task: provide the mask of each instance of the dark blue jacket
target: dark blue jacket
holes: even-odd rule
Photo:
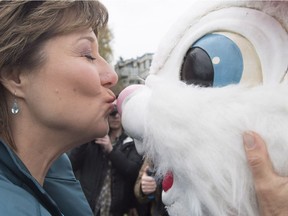
[[[22,216],[63,216],[61,215],[70,216],[87,216],[92,215],[92,213],[82,191],[79,183],[75,178],[72,171],[71,164],[65,154],[60,157],[53,165],[46,176],[44,185],[43,187],[33,178],[28,170],[16,154],[0,139],[0,215],[15,216],[13,215]]]

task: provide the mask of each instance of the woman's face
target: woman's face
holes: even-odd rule
[[[56,37],[49,40],[44,46],[44,51],[46,55],[46,60],[43,66],[39,69],[30,73],[25,73],[22,76],[26,77],[25,94],[25,102],[27,106],[27,112],[30,117],[31,121],[35,121],[35,123],[50,129],[70,134],[84,138],[91,139],[104,136],[108,130],[108,123],[107,118],[113,107],[112,103],[115,99],[114,94],[108,89],[116,83],[118,78],[115,72],[99,54],[98,49],[98,43],[94,31],[87,30]]]
[[[113,112],[111,112],[108,119],[110,130],[117,130],[122,129],[121,119],[121,115],[120,114],[117,110],[118,109],[114,109]]]

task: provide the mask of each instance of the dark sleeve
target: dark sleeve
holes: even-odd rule
[[[113,148],[113,149],[108,156],[114,167],[123,175],[128,179],[132,180],[130,181],[135,181],[138,175],[143,161],[142,160],[142,156],[137,153],[134,142],[132,142],[124,145],[127,145],[127,147],[123,149],[119,148]]]
[[[86,152],[88,145],[88,143],[87,143],[73,149],[69,152],[67,154],[71,162],[73,169],[74,172],[78,171],[82,167],[84,159],[86,156]]]

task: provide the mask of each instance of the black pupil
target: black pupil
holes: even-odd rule
[[[185,81],[188,84],[201,85],[199,86],[208,87],[213,86],[214,72],[213,65],[209,56],[204,50],[198,47],[194,47],[190,49],[189,49],[185,56],[181,71],[181,80]]]

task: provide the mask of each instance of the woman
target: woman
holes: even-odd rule
[[[0,145],[0,215],[54,215],[71,214],[61,211],[62,203],[55,202],[57,194],[63,191],[70,191],[67,183],[54,194],[45,189],[47,173],[53,162],[66,151],[78,145],[89,141],[96,137],[103,137],[108,131],[107,117],[113,108],[114,94],[109,90],[117,81],[117,75],[99,54],[98,50],[97,35],[98,30],[106,25],[108,17],[105,7],[97,1],[0,1],[0,8],[0,136],[1,140]],[[49,177],[51,182],[55,178],[61,177],[61,170],[57,171],[57,166]],[[67,197],[63,196],[62,200],[66,199],[77,200],[77,196],[73,197],[67,192]],[[70,169],[69,163],[66,168]]]

